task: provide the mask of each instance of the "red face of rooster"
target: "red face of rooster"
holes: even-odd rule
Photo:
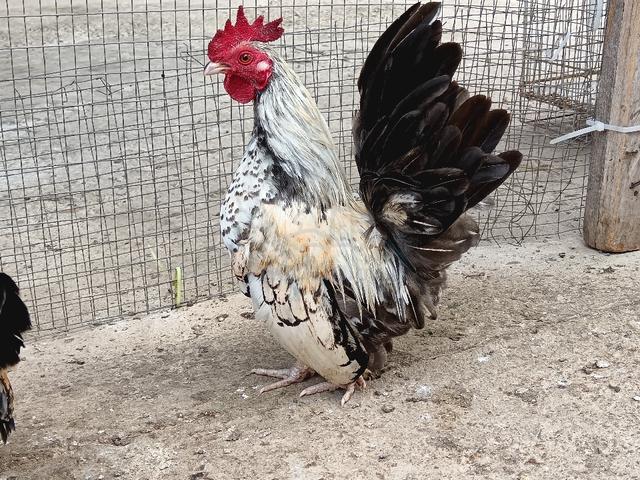
[[[241,103],[248,103],[255,99],[258,93],[266,88],[273,71],[273,62],[268,54],[258,48],[253,42],[270,42],[276,40],[284,33],[280,25],[282,18],[265,24],[262,16],[258,17],[252,25],[248,23],[242,5],[238,10],[236,24],[232,25],[229,19],[226,24],[224,30],[219,30],[208,45],[208,56],[210,61],[205,68],[205,76],[220,73],[225,74],[224,85],[225,89],[232,98]]]

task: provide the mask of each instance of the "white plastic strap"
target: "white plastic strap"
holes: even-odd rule
[[[550,52],[549,59],[552,61],[557,61],[561,59],[564,49],[572,38],[572,32],[569,30],[561,39],[558,47]]]
[[[634,126],[624,127],[607,124],[593,119],[588,119],[587,122],[588,127],[564,135],[550,141],[550,144],[554,145],[578,137],[597,131],[601,132],[607,130],[626,134],[640,132],[640,125]]]

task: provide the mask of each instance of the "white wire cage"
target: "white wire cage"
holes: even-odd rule
[[[219,240],[218,207],[252,126],[252,108],[232,103],[218,83],[201,75],[208,41],[217,28],[235,12],[240,2],[183,0],[5,0],[0,11],[0,121],[0,268],[18,279],[40,333],[62,331],[176,305],[178,289],[186,304],[234,291],[227,254]],[[601,57],[604,7],[602,0],[445,0],[442,15],[447,38],[461,42],[466,52],[457,78],[474,93],[489,94],[498,105],[513,111],[513,121],[501,148],[520,148],[526,160],[515,177],[495,194],[493,209],[479,213],[484,236],[500,245],[580,230],[589,150],[589,139],[551,148],[549,139],[580,124],[593,112]],[[316,98],[330,126],[351,180],[357,184],[351,149],[351,120],[357,105],[356,77],[368,50],[391,20],[414,2],[370,1],[244,1],[248,15],[283,16],[286,33],[279,45]]]

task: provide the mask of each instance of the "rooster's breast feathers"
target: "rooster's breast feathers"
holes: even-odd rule
[[[364,208],[342,207],[337,206],[325,211],[295,202],[274,202],[261,207],[252,224],[246,247],[248,251],[246,268],[251,295],[258,316],[266,321],[269,329],[288,351],[333,383],[346,384],[356,379],[368,365],[368,355],[358,328],[360,315],[351,317],[345,313],[344,302],[356,298],[362,311],[372,311],[389,293],[389,288],[396,288],[395,296],[407,296],[401,282],[387,282],[390,273],[385,270],[389,260],[381,257],[387,254],[380,246],[380,240],[370,235],[371,219]]]

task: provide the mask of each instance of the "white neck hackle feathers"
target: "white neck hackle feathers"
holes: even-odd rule
[[[281,161],[280,165],[286,174],[298,185],[305,198],[310,204],[329,208],[334,205],[350,205],[354,200],[351,190],[338,157],[337,150],[326,122],[311,95],[292,68],[273,51],[267,47],[261,46],[270,56],[273,61],[273,73],[268,86],[259,96],[255,104],[255,119],[264,130],[268,138],[270,148]]]

